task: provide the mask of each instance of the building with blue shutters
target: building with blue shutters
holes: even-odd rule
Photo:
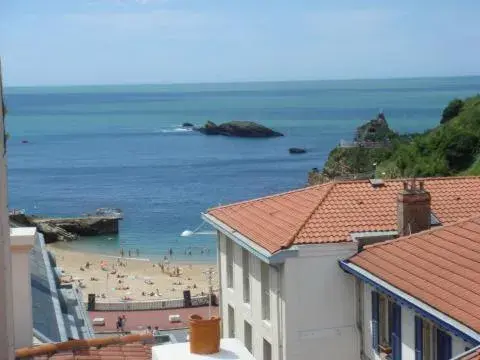
[[[480,215],[456,223],[364,247],[359,253],[349,259],[340,262],[341,269],[354,276],[357,298],[357,328],[359,332],[361,345],[360,358],[374,360],[380,359],[403,360],[444,360],[462,358],[462,353],[467,352],[480,344]]]

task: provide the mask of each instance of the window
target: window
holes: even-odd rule
[[[373,291],[372,294],[372,346],[375,351],[385,355],[391,353],[392,360],[401,360],[401,307],[397,304],[386,297],[386,296]]]
[[[229,288],[233,288],[233,241],[227,237],[226,242],[226,247],[227,267],[227,287]]]
[[[250,303],[250,255],[248,251],[244,249],[242,251],[242,257],[243,279],[243,301],[246,303]]]
[[[272,350],[271,345],[267,340],[263,339],[263,360],[271,360],[272,358]]]
[[[452,344],[450,335],[439,329],[430,322],[419,317],[415,317],[415,360],[446,360],[452,358]]]
[[[270,320],[270,269],[268,264],[261,262],[261,281],[262,303],[262,319],[266,320]]]
[[[252,353],[252,326],[246,321],[244,321],[244,343],[249,352]]]
[[[228,305],[228,334],[229,338],[235,338],[235,319],[234,308],[230,305]]]

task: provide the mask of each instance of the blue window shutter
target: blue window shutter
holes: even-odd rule
[[[379,350],[379,322],[378,324],[379,316],[379,295],[377,292],[373,291],[371,293],[372,301],[371,299],[372,305],[372,346],[374,350],[374,351],[378,352]]]
[[[440,360],[447,360],[451,358],[452,356],[452,340],[450,335],[439,329],[437,329],[437,359]]]
[[[420,317],[416,316],[415,319],[415,360],[422,360],[423,358],[423,321]]]
[[[392,349],[392,360],[401,360],[401,347],[402,343],[401,336],[401,306],[395,303],[392,304],[393,322],[391,331]]]

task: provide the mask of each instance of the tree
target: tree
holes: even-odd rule
[[[453,118],[457,116],[460,112],[462,108],[464,103],[462,100],[458,99],[453,99],[447,106],[443,111],[442,116],[440,123],[443,124],[449,121]]]

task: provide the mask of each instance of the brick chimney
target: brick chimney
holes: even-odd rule
[[[431,197],[429,192],[424,189],[424,182],[419,180],[418,187],[414,178],[410,182],[404,181],[403,186],[403,190],[399,192],[397,199],[397,223],[399,236],[404,236],[419,232],[430,228],[431,220]]]

